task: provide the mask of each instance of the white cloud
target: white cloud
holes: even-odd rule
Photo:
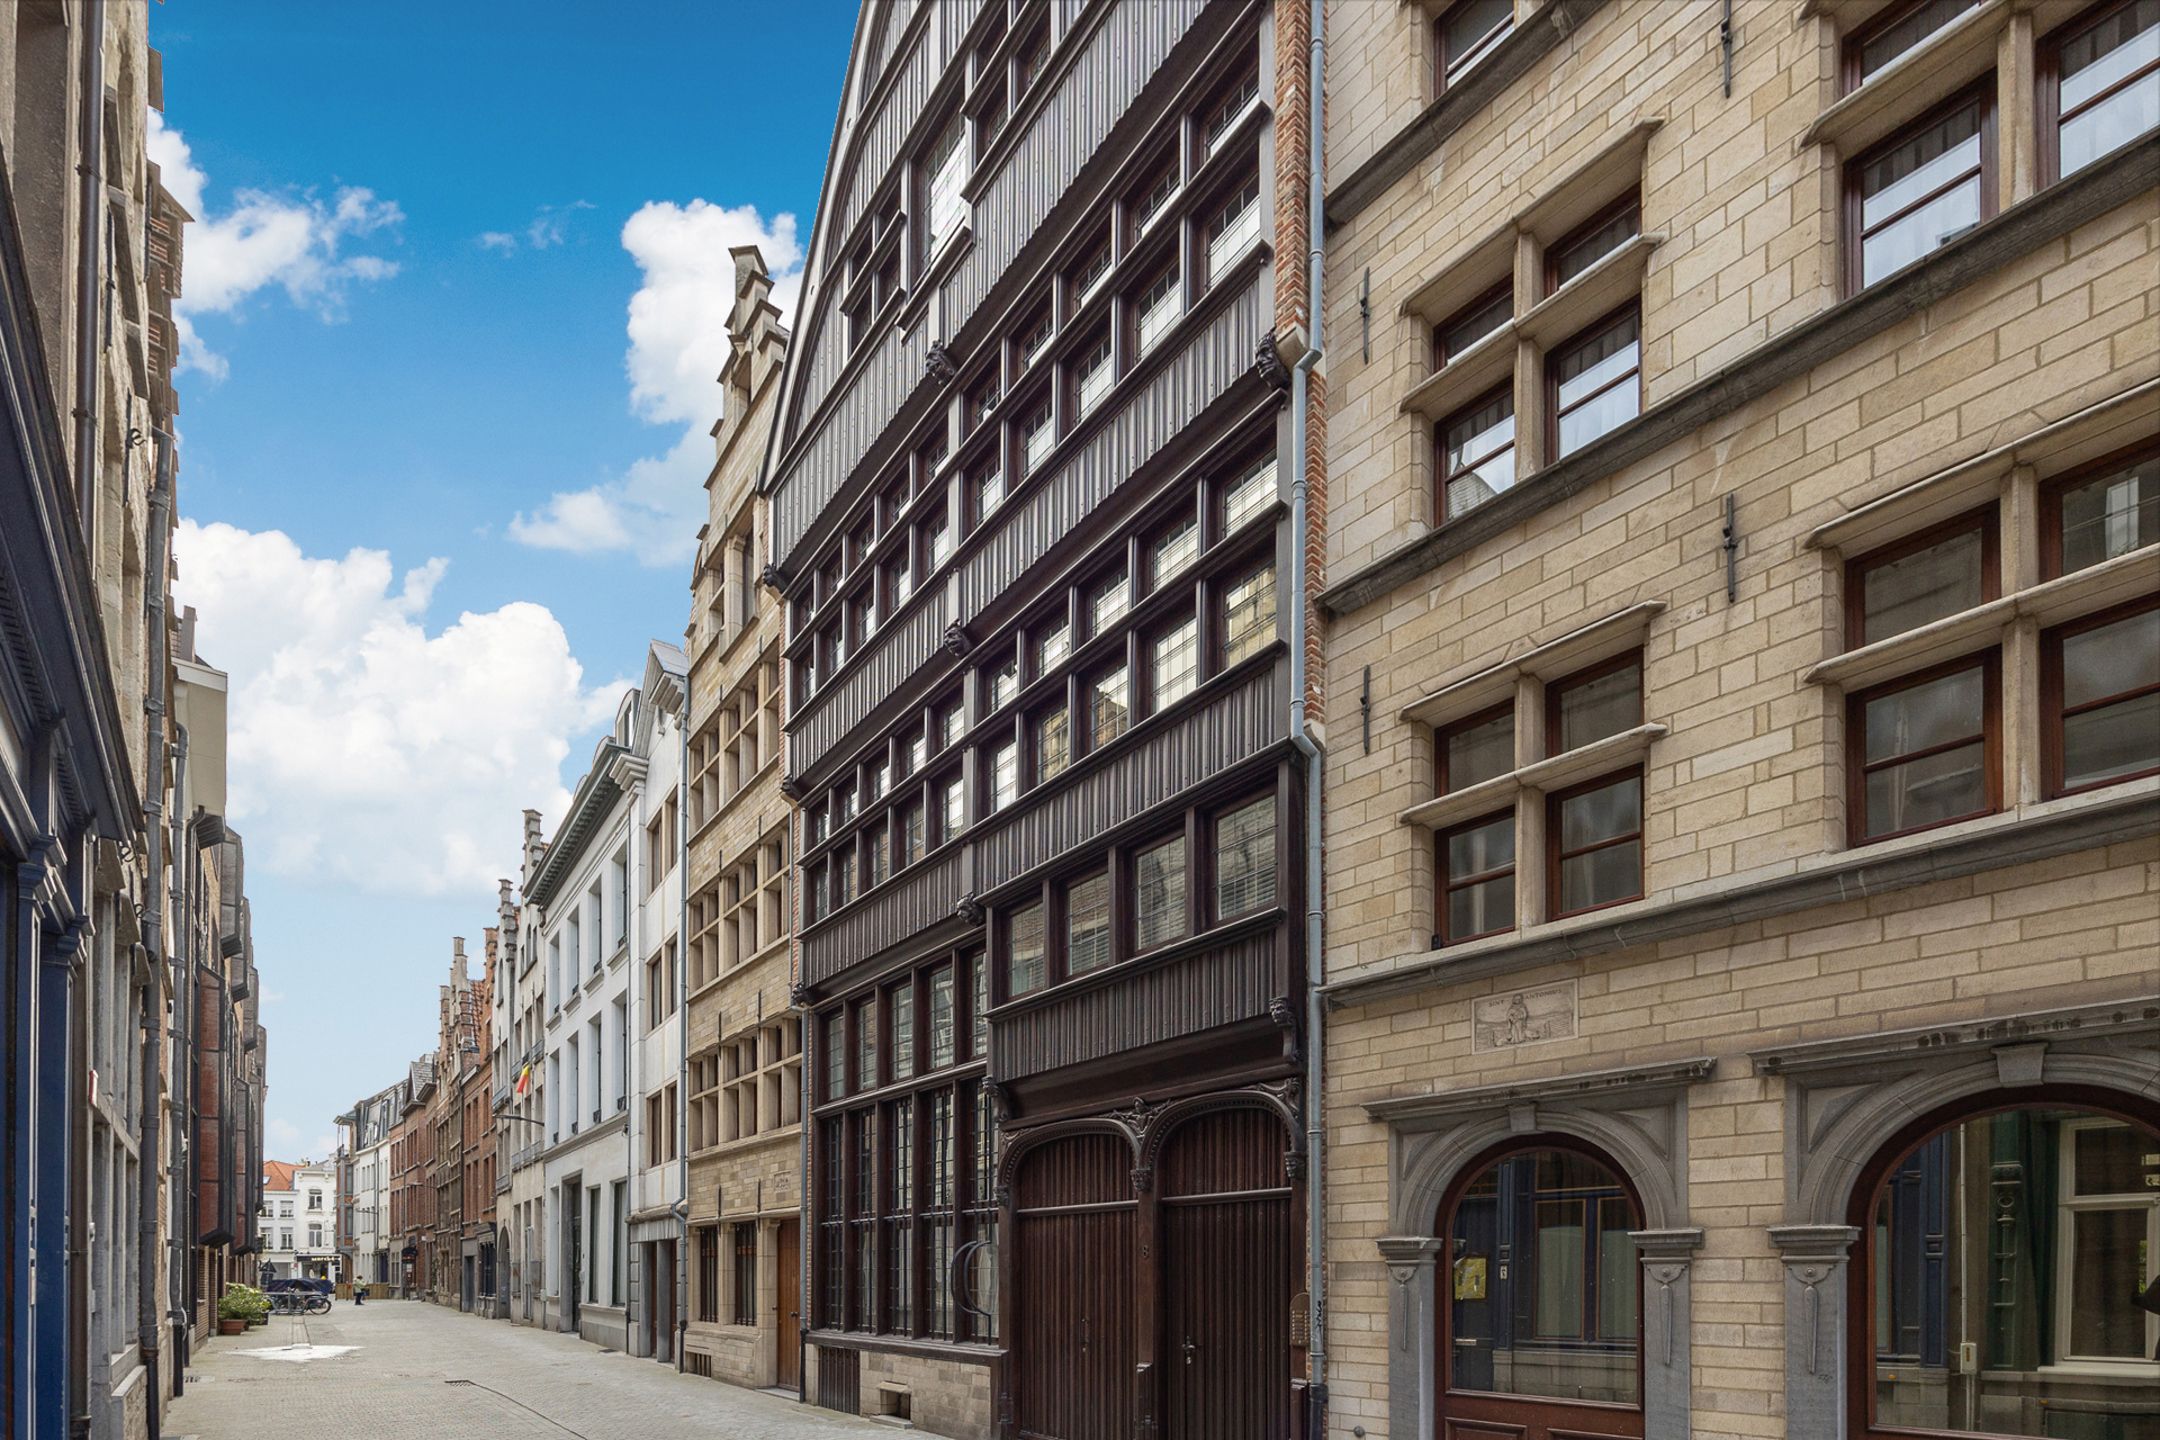
[[[398,264],[379,255],[345,253],[357,242],[390,237],[405,218],[398,205],[363,187],[342,187],[327,201],[312,191],[238,190],[225,214],[212,216],[207,210],[206,179],[182,134],[152,111],[147,145],[167,188],[195,219],[185,238],[183,293],[175,307],[181,342],[180,368],[223,377],[227,363],[206,345],[193,321],[204,314],[238,315],[249,300],[272,287],[282,289],[290,302],[331,323],[341,318],[352,284],[384,281],[398,274]]]
[[[621,241],[640,267],[644,281],[629,303],[627,365],[632,411],[652,424],[685,427],[668,451],[635,461],[623,474],[587,489],[554,493],[537,511],[512,518],[511,537],[535,547],[584,552],[628,551],[648,565],[669,566],[686,561],[705,510],[702,482],[713,460],[708,433],[719,410],[718,373],[728,354],[727,318],[735,297],[731,246],[756,244],[775,279],[773,298],[784,314],[792,310],[801,285],[803,257],[795,216],[782,212],[767,223],[754,206],[720,207],[699,198],[686,205],[651,201],[628,219]]]
[[[590,201],[578,200],[564,206],[541,205],[520,234],[501,230],[484,231],[475,238],[480,248],[507,256],[516,254],[521,247],[542,250],[564,245],[570,237],[572,220],[577,212],[596,208]]]
[[[181,599],[197,608],[200,652],[231,675],[229,810],[256,863],[278,874],[387,894],[492,892],[495,876],[516,873],[520,809],[532,805],[559,817],[568,803],[560,773],[572,738],[611,716],[622,684],[589,686],[557,619],[542,605],[519,601],[431,628],[429,606],[447,563],[439,558],[397,574],[386,552],[354,548],[341,559],[308,556],[285,533],[182,520],[175,537]]]

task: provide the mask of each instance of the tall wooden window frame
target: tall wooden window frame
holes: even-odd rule
[[[1974,224],[1983,224],[1997,214],[2000,206],[1997,110],[1996,103],[1997,76],[1991,71],[1981,80],[1912,119],[1850,159],[1842,169],[1840,217],[1841,273],[1847,297],[1922,262],[1931,250],[1869,282],[1865,277],[1865,247],[1867,238],[1916,213],[1962,184],[1977,180],[1980,206]],[[1911,141],[1916,134],[1969,107],[1976,107],[1979,156],[1976,167],[1964,171],[1870,227],[1863,222],[1866,197],[1861,184],[1865,168],[1892,150]]]
[[[1866,643],[1867,608],[1865,601],[1867,577],[1871,572],[1923,552],[1964,534],[1975,534],[1979,541],[1979,605],[2000,598],[2001,572],[1998,507],[1993,502],[1847,560],[1845,568],[1845,642],[1848,649],[1857,649]],[[1963,611],[1953,610],[1921,624],[1931,623]]]
[[[2118,450],[2049,479],[2040,488],[2039,519],[2039,550],[2042,580],[2061,578],[2065,573],[2065,502],[2067,495],[2094,482],[2128,472],[2147,463],[2160,462],[2160,440],[2151,440]],[[2160,475],[2156,476],[2156,492],[2160,492]],[[2160,493],[2156,493],[2154,504],[2160,505]]]
[[[2050,185],[2063,178],[2061,140],[2064,125],[2160,73],[2160,57],[2146,63],[2091,98],[2074,106],[2071,116],[2062,114],[2062,53],[2065,45],[2121,14],[2135,8],[2142,0],[2105,0],[2058,26],[2041,39],[2036,52],[2035,81],[2036,120],[2041,186]],[[2113,149],[2095,155],[2089,163],[2097,164],[2117,151]]]
[[[2041,634],[2041,700],[2043,796],[2050,799],[2089,792],[2160,774],[2160,749],[2156,749],[2154,762],[2139,769],[2073,785],[2066,782],[2068,722],[2077,715],[2096,713],[2160,693],[2160,682],[2137,685],[2071,706],[2067,703],[2064,647],[2067,639],[2160,610],[2160,596],[2147,596],[2048,630]]]
[[[1848,845],[1872,845],[1999,812],[2003,804],[2000,651],[1991,647],[1850,694],[1847,699],[1846,742]],[[1877,834],[1867,834],[1866,784],[1869,773],[1975,744],[1981,749],[1983,803],[1969,812]],[[1981,674],[1982,700],[1978,730],[1917,750],[1867,762],[1865,718],[1868,705],[1876,700],[1975,669]]]
[[[1638,901],[1646,894],[1645,875],[1647,867],[1644,767],[1633,765],[1551,793],[1546,797],[1546,872],[1548,916],[1555,921]],[[1631,893],[1580,906],[1565,906],[1562,880],[1565,861],[1632,843],[1637,847],[1636,883]],[[1636,786],[1636,829],[1607,835],[1590,844],[1570,849],[1563,842],[1563,813],[1569,801],[1627,782]]]

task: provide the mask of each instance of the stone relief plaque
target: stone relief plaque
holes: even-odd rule
[[[1573,979],[1524,989],[1503,991],[1473,1001],[1473,1054],[1528,1045],[1575,1039],[1578,1028],[1577,986]]]

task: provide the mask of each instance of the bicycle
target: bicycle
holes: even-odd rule
[[[316,1314],[328,1314],[332,1308],[329,1296],[315,1291],[286,1290],[274,1293],[271,1297],[273,1314],[289,1315]]]

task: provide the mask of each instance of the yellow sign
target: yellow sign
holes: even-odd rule
[[[1454,1264],[1454,1299],[1458,1301],[1481,1301],[1487,1298],[1487,1260],[1482,1256],[1460,1258]]]

